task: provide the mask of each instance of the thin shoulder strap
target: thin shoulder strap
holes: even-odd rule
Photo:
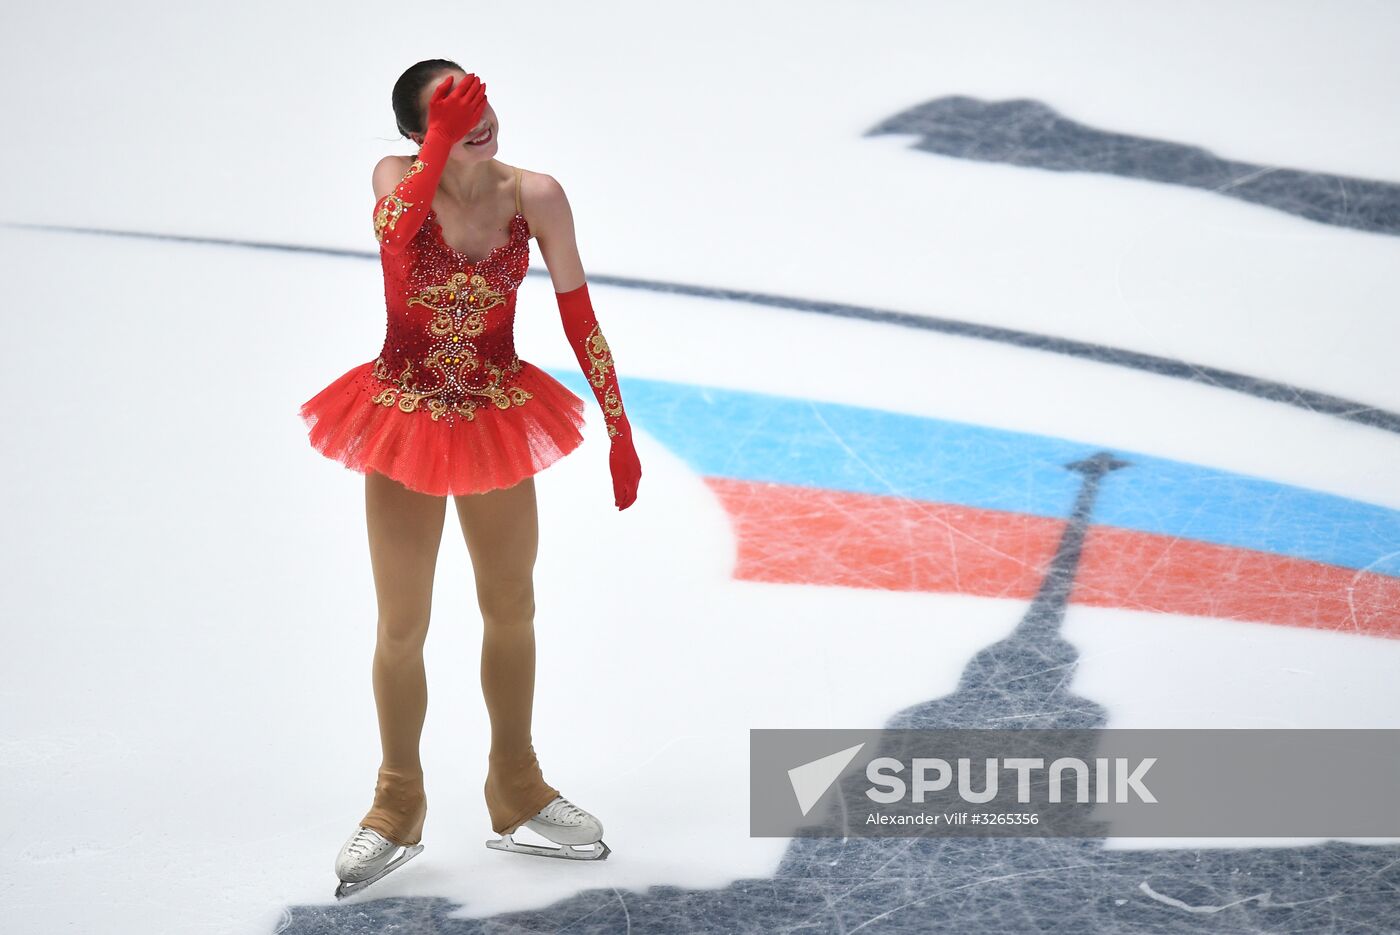
[[[521,178],[522,170],[517,166],[516,171],[517,180],[515,201],[516,211],[517,214],[521,214],[520,191]]]

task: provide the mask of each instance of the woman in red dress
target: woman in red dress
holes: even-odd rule
[[[593,314],[565,192],[554,178],[496,161],[498,121],[479,79],[448,60],[419,61],[398,79],[392,97],[401,134],[420,145],[416,156],[386,156],[375,168],[373,225],[383,268],[387,317],[386,339],[377,359],[355,366],[301,406],[311,444],[323,454],[365,475],[367,522],[379,614],[373,680],[383,753],[372,806],[337,857],[338,898],[369,885],[419,852],[427,806],[418,746],[427,705],[423,649],[447,497],[453,498],[471,559],[483,625],[481,681],[491,723],[491,745],[484,791],[497,849],[583,859],[607,857],[600,821],[564,798],[544,778],[530,739],[535,657],[533,571],[539,541],[534,475],[581,444],[584,402],[546,372],[517,357],[512,334],[517,291],[529,265],[529,236],[534,235],[550,273],[565,333],[603,413],[608,432],[615,504],[621,510],[634,503],[641,472],[607,342]],[[551,847],[514,842],[511,834],[523,824],[561,846]]]

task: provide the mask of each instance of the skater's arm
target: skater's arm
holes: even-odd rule
[[[398,252],[400,245],[410,241],[426,216],[426,210],[414,211],[405,206],[404,195],[407,187],[403,184],[413,172],[422,171],[422,166],[414,167],[418,157],[411,156],[389,155],[380,160],[373,170],[372,183],[376,201],[374,209],[374,229],[376,240],[390,252]]]
[[[628,427],[611,353],[593,311],[577,245],[571,208],[563,188],[552,176],[538,174],[531,195],[531,207],[535,219],[532,226],[554,287],[562,324],[572,350],[602,408],[609,436],[615,438],[625,434]]]
[[[576,241],[573,217],[567,197],[560,183],[551,176],[541,173],[529,173],[525,185],[531,210],[530,226],[534,233],[556,294],[567,293],[585,284],[586,280]]]
[[[451,150],[474,126],[486,106],[485,86],[472,74],[455,86],[449,74],[435,89],[428,108],[427,129],[417,155],[404,166],[402,157],[385,157],[376,165],[372,179],[376,201],[373,214],[373,226],[376,239],[387,253],[398,253],[411,241],[426,218]]]
[[[572,350],[602,410],[612,446],[611,464],[617,507],[623,509],[634,501],[641,470],[632,442],[630,424],[625,412],[612,354],[594,313],[576,241],[572,212],[562,186],[551,176],[539,174],[537,183],[531,186],[532,227],[553,283],[562,324]]]

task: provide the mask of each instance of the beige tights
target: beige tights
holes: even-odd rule
[[[427,633],[435,567],[444,522],[446,498],[417,493],[378,473],[366,476],[367,521],[379,616],[373,675],[382,751],[373,806],[361,822],[399,844],[410,845],[420,842],[427,804],[418,749],[428,701],[422,651]],[[492,827],[498,834],[510,831],[544,807],[558,792],[545,782],[532,745],[531,723],[535,667],[533,569],[538,547],[538,522],[533,477],[509,489],[454,498],[472,563],[483,624],[481,682],[492,732],[484,792]]]

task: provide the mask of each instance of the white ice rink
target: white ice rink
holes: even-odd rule
[[[970,659],[1014,633],[1048,555],[1039,520],[1065,522],[1075,487],[1050,488],[1066,453],[1129,452],[1139,465],[1093,521],[1163,552],[1117,573],[1095,565],[1095,600],[1070,600],[1060,632],[1079,654],[1069,687],[1107,712],[1105,727],[1400,728],[1400,120],[1400,6],[1375,2],[1089,3],[104,4],[61,1],[10,8],[3,31],[4,311],[4,714],[0,721],[0,929],[5,935],[326,932],[1042,932],[1067,905],[1096,907],[1074,932],[1400,932],[1400,840],[1188,839],[1078,841],[1071,860],[960,841],[956,884],[893,850],[824,890],[781,838],[749,837],[750,728],[878,728],[900,709],[956,694]],[[494,853],[481,791],[489,735],[477,671],[481,632],[467,552],[449,510],[426,652],[430,703],[422,747],[430,807],[421,857],[353,901],[333,901],[335,853],[368,807],[380,754],[369,670],[376,626],[361,478],[312,450],[296,406],[382,345],[385,299],[371,221],[371,169],[384,154],[414,152],[396,132],[389,91],[405,67],[440,56],[482,76],[500,123],[498,160],[555,176],[569,195],[592,297],[617,363],[644,471],[635,507],[614,509],[602,418],[568,351],[538,247],[519,297],[519,354],[567,382],[589,405],[585,445],[541,474],[534,743],[550,783],[603,819],[613,856],[593,866]],[[900,871],[890,888],[860,881]]]

